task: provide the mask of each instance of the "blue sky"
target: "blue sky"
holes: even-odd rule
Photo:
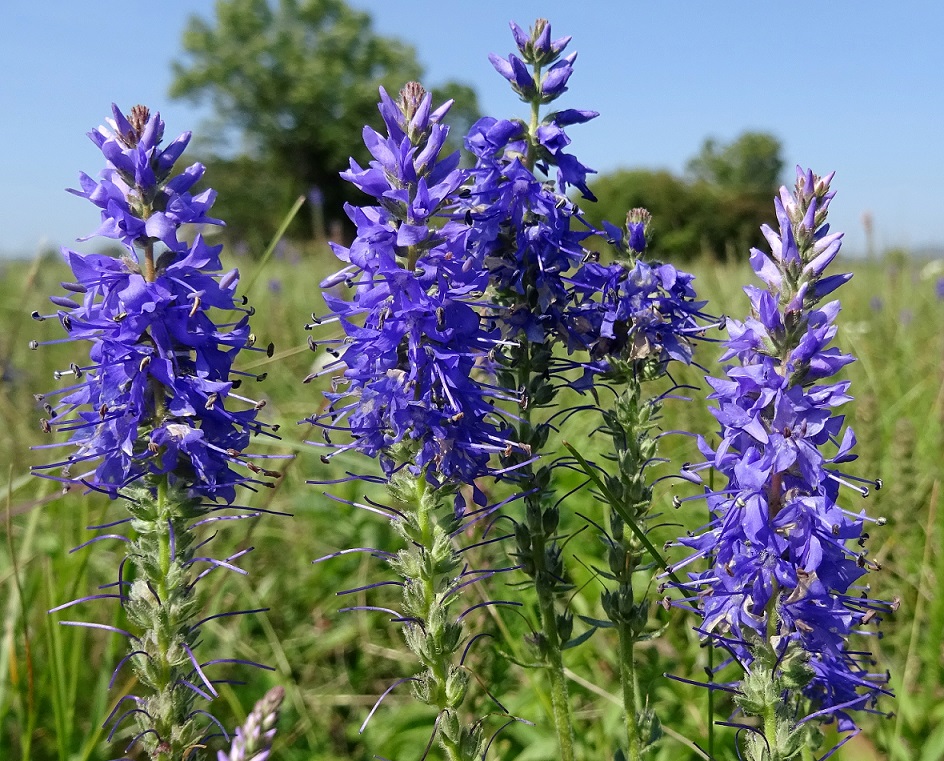
[[[665,168],[679,173],[709,134],[725,142],[747,129],[773,131],[782,141],[788,166],[800,163],[822,173],[837,169],[831,218],[834,229],[847,231],[846,251],[863,252],[862,213],[873,213],[877,246],[944,247],[944,43],[944,5],[933,0],[893,3],[869,0],[799,1],[793,3],[602,0],[481,0],[472,3],[449,0],[352,0],[351,5],[372,12],[377,30],[413,43],[427,72],[428,86],[457,78],[476,88],[484,111],[497,116],[523,115],[522,106],[487,62],[488,52],[509,53],[513,43],[506,23],[513,18],[526,27],[538,14],[551,19],[555,35],[573,34],[571,49],[580,53],[563,105],[600,111],[598,120],[571,129],[574,152],[587,164],[603,172],[620,167]],[[76,184],[79,170],[96,175],[103,162],[85,133],[102,122],[113,100],[126,109],[138,101],[162,112],[169,133],[200,129],[209,112],[167,98],[171,69],[189,13],[212,16],[213,0],[54,2],[6,0],[0,4],[0,169],[0,255],[33,253],[39,245],[66,243],[97,228],[98,212],[87,202],[62,191]]]

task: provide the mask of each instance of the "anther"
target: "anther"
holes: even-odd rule
[[[35,340],[31,340],[29,343],[29,348],[32,350],[37,350],[39,346],[39,342]]]
[[[33,319],[40,322],[45,320],[46,318],[42,315],[41,315],[39,311],[34,310],[31,314],[32,319]]]
[[[271,358],[274,354],[275,349],[274,344],[275,343],[270,342],[267,347],[266,353],[267,357]]]

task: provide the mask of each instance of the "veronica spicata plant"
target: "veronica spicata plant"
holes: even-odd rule
[[[552,404],[555,394],[552,372],[560,368],[552,346],[567,333],[565,313],[574,300],[566,278],[586,256],[582,243],[591,233],[571,225],[577,208],[565,193],[573,186],[592,199],[585,180],[589,170],[563,149],[570,143],[564,128],[595,118],[596,112],[571,110],[553,112],[542,119],[541,108],[566,91],[576,53],[561,57],[570,37],[551,40],[551,26],[541,18],[529,34],[512,22],[512,29],[520,56],[489,56],[495,68],[530,107],[529,122],[485,117],[474,124],[466,138],[466,147],[476,158],[469,195],[464,201],[469,225],[468,256],[487,272],[493,312],[502,325],[508,345],[494,354],[499,367],[499,386],[518,390],[516,440],[523,446],[504,460],[525,499],[525,519],[516,522],[516,560],[532,581],[538,602],[539,619],[535,641],[550,678],[553,715],[562,757],[566,761],[573,758],[574,735],[572,714],[561,654],[562,646],[569,641],[573,623],[570,612],[558,610],[557,601],[570,591],[556,539],[560,512],[551,495],[552,469],[550,465],[533,466],[530,458],[544,450],[551,427],[544,421],[534,419],[534,412]],[[557,182],[549,177],[556,170]]]
[[[588,461],[572,445],[566,445],[595,486],[598,498],[608,507],[608,531],[598,525],[606,552],[606,567],[598,572],[608,582],[600,600],[608,621],[583,619],[592,625],[615,630],[619,644],[617,661],[622,689],[627,760],[636,761],[662,736],[659,721],[644,695],[635,668],[635,644],[657,636],[649,621],[654,567],[667,565],[649,538],[655,467],[665,461],[657,457],[661,404],[678,389],[673,381],[667,390],[651,395],[645,392],[651,382],[670,377],[671,362],[690,363],[694,339],[704,334],[706,319],[692,285],[692,276],[669,265],[644,260],[650,214],[642,208],[629,211],[625,232],[606,224],[606,235],[617,260],[612,264],[584,263],[573,279],[577,302],[568,314],[572,325],[579,326],[591,357],[584,374],[591,377],[602,421],[598,431],[607,437],[613,465],[600,467]],[[605,388],[614,395],[609,404],[599,398]]]
[[[136,105],[128,116],[113,106],[113,120],[88,134],[107,160],[100,181],[82,173],[80,190],[71,191],[100,207],[102,222],[96,233],[120,241],[126,252],[118,257],[62,250],[75,281],[62,284],[68,295],[51,297],[58,312],[33,318],[59,320],[69,340],[89,343],[89,354],[56,375],[73,383],[38,397],[46,409],[42,430],[69,433],[69,440],[37,448],[70,450],[62,460],[33,468],[38,475],[122,499],[127,515],[93,530],[127,526],[127,534],[101,533],[86,544],[113,538],[127,547],[116,582],[104,586],[108,591],[58,606],[55,611],[102,597],[119,600],[132,630],[72,620],[59,623],[107,629],[127,637],[131,650],[116,667],[112,682],[129,661],[145,694],[123,697],[105,723],[113,719],[109,740],[129,721],[135,726],[125,752],[140,744],[151,759],[175,761],[192,756],[218,721],[204,709],[194,707],[198,698],[211,700],[218,695],[209,668],[231,659],[197,658],[201,623],[195,583],[219,567],[244,573],[233,562],[249,548],[221,561],[206,556],[197,528],[223,520],[260,515],[238,508],[235,515],[219,513],[235,499],[236,487],[263,484],[278,474],[255,465],[244,451],[252,434],[271,434],[270,427],[256,419],[262,403],[236,393],[243,377],[257,377],[232,369],[238,353],[254,349],[246,308],[235,298],[238,272],[221,273],[220,246],[209,246],[200,234],[190,244],[178,236],[184,224],[222,224],[208,215],[216,194],[210,189],[195,195],[190,192],[205,168],[196,163],[174,176],[174,166],[191,138],[187,132],[162,149],[164,124],[159,115]]]
[[[475,480],[491,472],[491,456],[514,447],[491,398],[496,391],[476,381],[476,365],[500,340],[499,331],[480,316],[475,303],[487,286],[487,274],[464,257],[468,226],[449,217],[465,175],[458,167],[459,155],[440,156],[449,130],[441,121],[452,102],[433,110],[431,96],[417,83],[409,83],[395,103],[382,89],[379,107],[387,132],[386,136],[365,127],[364,140],[374,159],[366,169],[354,162],[342,176],[374,199],[374,205],[347,208],[358,234],[350,247],[332,246],[346,267],[320,284],[326,289],[343,284],[354,292],[349,300],[323,292],[331,314],[317,323],[339,321],[346,337],[311,343],[313,348],[325,343],[336,359],[319,373],[343,370],[335,379],[328,410],[307,419],[325,431],[326,461],[349,450],[379,458],[393,506],[358,505],[388,517],[405,545],[397,554],[374,548],[355,549],[383,558],[399,579],[371,584],[368,588],[397,585],[403,588],[399,611],[389,611],[403,624],[406,643],[421,663],[423,670],[392,685],[411,682],[415,698],[437,710],[434,733],[449,759],[471,761],[484,755],[487,740],[481,720],[469,725],[460,711],[472,678],[461,651],[470,643],[463,619],[478,605],[455,613],[460,590],[498,571],[465,567],[452,537],[493,511]],[[469,509],[463,487],[470,488],[475,509]],[[335,432],[344,432],[347,441],[334,445]]]
[[[771,252],[752,249],[751,266],[767,287],[746,286],[753,313],[745,322],[728,322],[726,378],[707,378],[718,406],[711,411],[722,426],[716,447],[697,437],[706,462],[685,470],[696,481],[699,472],[712,468],[723,478],[721,486],[698,497],[707,501],[712,520],[703,530],[677,541],[694,552],[675,569],[700,560],[708,570],[692,572],[681,586],[687,605],[704,617],[699,632],[744,668],[745,676],[733,684],[715,683],[712,688],[733,691],[741,713],[761,718],[760,725],[733,722],[743,735],[740,750],[749,761],[786,761],[819,744],[818,723],[837,721],[840,732],[858,732],[852,712],[873,709],[888,677],[875,671],[869,653],[850,641],[893,606],[870,598],[860,578],[876,566],[858,546],[864,545],[866,513],[841,506],[840,490],[866,497],[870,483],[843,472],[842,465],[854,459],[855,434],[833,410],[849,401],[849,383],[832,377],[854,358],[830,346],[835,336],[839,301],[823,301],[852,275],[824,273],[841,248],[842,233],[830,233],[826,223],[832,175],[819,177],[798,168],[794,194],[783,188],[775,204],[780,232],[763,227]]]
[[[547,442],[555,426],[555,415],[541,414],[559,404],[558,391],[565,385],[586,392],[599,383],[610,383],[625,389],[623,412],[605,417],[620,468],[606,484],[599,481],[598,469],[569,447],[583,469],[599,483],[613,510],[612,532],[606,538],[613,564],[619,560],[618,591],[603,598],[624,643],[621,659],[632,658],[632,638],[643,636],[630,580],[643,559],[636,541],[621,533],[624,517],[642,534],[649,495],[623,489],[624,481],[639,482],[654,453],[654,445],[638,446],[648,435],[656,408],[640,401],[639,384],[643,378],[660,376],[670,360],[691,360],[690,337],[701,330],[694,321],[700,307],[690,284],[692,277],[670,266],[642,262],[647,212],[639,209],[630,215],[625,232],[608,223],[603,231],[591,228],[568,193],[576,189],[586,201],[595,200],[586,183],[591,171],[567,150],[570,141],[565,128],[594,119],[597,112],[571,109],[541,112],[566,91],[577,53],[562,55],[571,38],[552,39],[550,23],[539,18],[529,32],[511,23],[519,55],[491,56],[492,64],[530,107],[529,121],[483,118],[472,127],[465,143],[476,158],[470,193],[461,201],[467,212],[469,256],[488,270],[492,312],[507,341],[494,352],[500,386],[517,389],[520,400],[514,415],[520,448],[503,459],[524,498],[525,516],[515,524],[516,558],[533,583],[539,619],[534,640],[550,678],[553,715],[562,759],[573,759],[575,736],[562,651],[586,638],[592,631],[573,639],[573,616],[561,602],[571,591],[559,541],[562,500],[554,489],[556,468],[575,463],[554,457],[554,445]],[[623,669],[629,752],[637,759],[643,744],[636,726],[652,719],[637,717],[636,687],[631,664]],[[591,244],[614,252],[617,261],[603,265]],[[594,404],[564,410],[557,416],[592,413]],[[552,457],[538,464],[531,461],[540,452]]]

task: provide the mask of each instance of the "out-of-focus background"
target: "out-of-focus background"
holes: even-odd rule
[[[521,1],[472,3],[354,0],[346,7],[372,18],[346,16],[334,3],[166,0],[158,6],[135,2],[53,3],[6,0],[0,7],[0,167],[0,254],[27,257],[43,246],[59,246],[95,229],[83,200],[62,195],[62,188],[75,186],[80,169],[95,175],[99,157],[83,133],[103,122],[113,101],[126,110],[138,102],[162,112],[170,132],[193,130],[201,158],[219,157],[208,175],[234,228],[272,231],[285,200],[318,185],[324,192],[326,225],[341,218],[337,175],[351,154],[363,156],[359,124],[377,118],[373,104],[378,83],[395,90],[410,76],[457,99],[457,123],[481,114],[508,116],[520,112],[520,102],[486,60],[489,51],[504,55],[513,48],[507,25],[510,18],[527,27],[538,14],[550,18],[555,34],[573,35],[579,61],[563,106],[599,110],[600,118],[573,131],[575,153],[599,172],[599,193],[604,210],[621,201],[616,186],[676,208],[671,244],[687,255],[706,246],[717,253],[752,205],[749,190],[764,195],[799,163],[823,174],[836,169],[840,200],[833,209],[834,226],[847,232],[846,251],[859,256],[899,247],[920,254],[938,254],[944,246],[944,152],[939,148],[944,109],[939,80],[944,58],[939,36],[944,10],[929,0],[891,5],[876,1],[825,4],[805,0],[772,8],[760,3],[715,2],[708,6],[679,3]],[[713,207],[708,194],[736,194]],[[734,172],[712,160],[732,158]]]
[[[123,643],[103,633],[59,627],[46,610],[113,580],[118,554],[104,545],[66,554],[91,536],[83,527],[113,519],[119,507],[96,495],[58,494],[52,485],[29,476],[43,410],[34,399],[84,347],[66,343],[30,353],[28,341],[60,338],[56,324],[28,319],[68,275],[58,256],[60,244],[86,251],[116,251],[110,240],[75,241],[98,227],[97,210],[62,189],[77,186],[80,170],[97,176],[103,159],[84,133],[104,122],[114,101],[126,112],[138,102],[162,113],[170,138],[187,129],[195,134],[186,158],[207,164],[206,185],[220,192],[214,212],[226,221],[224,264],[239,267],[260,340],[278,345],[275,357],[257,363],[268,419],[284,425],[277,451],[298,453],[276,492],[247,496],[247,504],[294,513],[223,536],[219,552],[252,544],[248,578],[218,579],[206,610],[269,607],[267,614],[209,622],[204,649],[274,664],[275,674],[233,673],[250,683],[242,691],[224,685],[216,712],[231,727],[271,684],[285,684],[288,698],[277,757],[288,759],[420,758],[432,719],[396,692],[362,736],[356,731],[376,697],[397,678],[409,675],[398,630],[379,614],[338,614],[336,591],[377,580],[378,567],[353,559],[312,566],[310,560],[347,546],[389,546],[395,541],[384,523],[327,500],[306,480],[332,478],[296,423],[321,405],[319,388],[299,384],[313,364],[302,325],[322,304],[316,284],[336,266],[325,242],[350,238],[342,204],[364,200],[337,178],[351,155],[365,163],[361,126],[378,123],[375,94],[382,83],[392,94],[409,78],[456,102],[451,118],[457,135],[479,116],[526,117],[524,108],[486,58],[513,50],[509,18],[526,27],[542,14],[580,55],[562,106],[600,111],[597,120],[570,129],[573,153],[599,172],[590,183],[600,202],[584,206],[590,220],[620,223],[629,207],[644,205],[654,214],[653,254],[692,270],[712,313],[745,314],[748,249],[762,241],[757,227],[773,218],[771,199],[797,163],[837,175],[830,219],[847,237],[838,266],[856,272],[844,292],[838,344],[860,360],[846,370],[856,400],[847,410],[861,442],[855,475],[884,478],[886,489],[846,506],[889,518],[872,532],[871,555],[885,566],[873,581],[875,597],[901,597],[902,607],[873,646],[877,670],[890,670],[896,695],[878,706],[895,717],[865,717],[865,731],[836,756],[847,761],[944,759],[944,549],[938,494],[944,438],[944,152],[941,148],[944,11],[933,3],[619,3],[283,0],[45,3],[6,0],[0,7],[0,353],[0,514],[0,759],[105,759],[120,753],[99,726],[118,698],[135,688],[129,671],[107,688]],[[653,759],[695,759],[706,738],[706,691],[661,678],[663,671],[699,680],[706,656],[683,616],[660,614],[670,628],[645,651],[640,680],[651,685],[667,735]],[[586,757],[610,758],[620,722],[610,640],[601,632],[566,654]],[[545,724],[543,677],[483,652],[476,673],[512,712]],[[594,617],[600,596],[589,569],[602,552],[589,531],[568,544],[568,563],[580,587],[573,608]],[[542,732],[517,724],[498,737],[489,758],[543,761],[555,753]],[[712,432],[716,427],[699,392],[693,402],[668,405],[664,428]],[[485,613],[480,624],[508,636],[499,647],[520,656],[521,620]],[[673,511],[668,487],[657,496],[668,517],[660,542],[705,517]],[[297,197],[307,199],[268,261],[259,260]],[[698,458],[689,441],[667,439],[662,453],[680,462]],[[121,613],[91,605],[72,617],[115,624]],[[583,419],[562,434],[593,452]],[[719,729],[717,758],[733,759],[733,733]],[[696,359],[714,367],[718,351],[703,343]],[[563,530],[577,532],[584,522],[571,513]],[[353,486],[339,486],[339,496],[356,497]],[[732,710],[721,698],[717,716]]]

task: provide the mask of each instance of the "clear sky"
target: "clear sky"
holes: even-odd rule
[[[555,36],[570,34],[579,58],[562,105],[600,111],[597,121],[571,128],[574,151],[583,162],[603,172],[620,167],[664,168],[680,173],[708,135],[727,142],[746,129],[771,131],[782,140],[788,167],[800,163],[819,173],[837,170],[831,217],[834,229],[847,231],[846,251],[863,251],[862,213],[873,213],[878,246],[944,247],[944,5],[936,0],[801,0],[776,3],[763,1],[625,0],[351,0],[351,4],[372,13],[377,31],[402,38],[416,47],[430,86],[455,78],[476,88],[484,112],[497,116],[523,115],[522,105],[487,61],[488,52],[509,53],[514,45],[506,23],[512,18],[526,28],[538,14],[550,18]],[[210,113],[168,98],[172,59],[179,56],[181,34],[189,14],[212,15],[213,0],[95,0],[0,0],[0,255],[33,253],[39,245],[65,243],[98,227],[97,209],[62,190],[76,185],[79,170],[97,176],[103,160],[84,133],[103,122],[113,100],[126,110],[139,101],[162,113],[169,133],[199,130]]]

